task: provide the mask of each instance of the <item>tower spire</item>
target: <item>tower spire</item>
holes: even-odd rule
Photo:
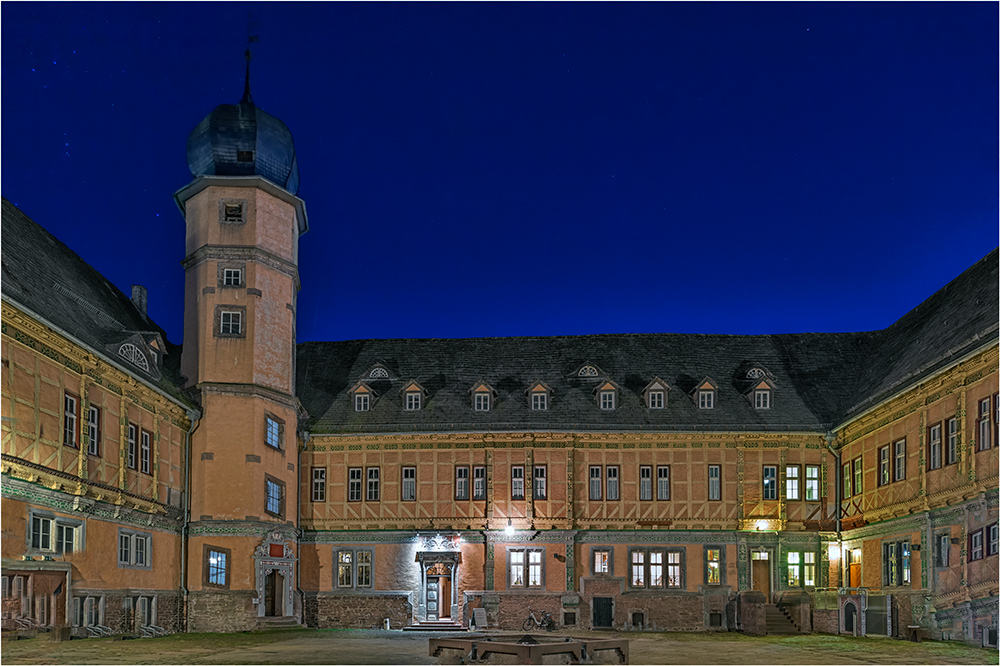
[[[246,67],[245,84],[243,96],[241,103],[253,104],[250,89],[250,70],[251,52],[249,48],[245,51]]]

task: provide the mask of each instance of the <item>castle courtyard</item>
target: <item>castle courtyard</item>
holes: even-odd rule
[[[177,634],[161,638],[120,641],[112,639],[54,642],[44,635],[29,640],[3,640],[2,659],[5,664],[457,664],[462,663],[456,651],[438,658],[428,656],[428,633],[366,630],[300,630],[233,634]],[[919,643],[883,638],[859,638],[825,635],[774,636],[753,637],[735,633],[646,633],[615,633],[630,640],[630,662],[636,664],[738,664],[753,663],[792,664],[996,664],[996,650],[971,647],[958,642],[926,641]],[[571,635],[608,639],[609,632],[580,632]],[[615,663],[598,655],[594,663]],[[490,663],[515,663],[498,660]]]

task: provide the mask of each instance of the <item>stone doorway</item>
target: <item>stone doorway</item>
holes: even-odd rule
[[[420,597],[416,615],[418,621],[436,622],[441,621],[457,622],[461,619],[457,603],[458,574],[461,561],[460,543],[456,535],[434,535],[418,536],[418,549],[415,560],[420,564],[421,573],[419,593]]]
[[[290,616],[294,614],[292,594],[293,568],[295,561],[291,537],[275,531],[264,537],[254,553],[257,617],[275,617]]]
[[[283,602],[285,583],[284,576],[274,569],[266,575],[264,586],[264,617],[284,616],[284,604]]]

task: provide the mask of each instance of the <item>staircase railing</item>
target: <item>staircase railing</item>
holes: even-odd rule
[[[154,625],[140,626],[141,636],[144,638],[166,636],[167,632],[164,628]]]
[[[108,637],[114,635],[113,629],[102,625],[89,625],[85,628],[87,629],[88,637]]]

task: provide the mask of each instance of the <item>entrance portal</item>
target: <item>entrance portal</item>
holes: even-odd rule
[[[763,593],[766,602],[770,603],[770,566],[769,553],[765,551],[761,552],[756,551],[752,553],[751,577],[752,583],[752,589]]]
[[[846,632],[855,633],[855,629],[857,617],[857,610],[855,604],[852,602],[847,602],[844,607],[845,618],[844,619],[845,623],[844,627]]]
[[[266,575],[264,587],[265,594],[264,599],[264,616],[284,616],[283,594],[284,590],[284,577],[276,571],[272,570]]]

